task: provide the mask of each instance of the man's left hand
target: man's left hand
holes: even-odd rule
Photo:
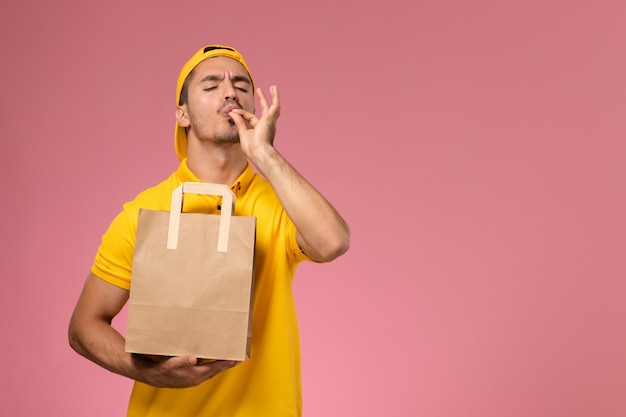
[[[260,104],[262,116],[258,117],[254,114],[242,109],[233,109],[230,114],[237,128],[239,134],[241,147],[246,156],[253,157],[256,151],[263,150],[264,147],[269,146],[272,148],[276,129],[276,123],[280,113],[280,106],[278,88],[274,84],[269,90],[273,100],[270,106],[260,87],[256,89]]]

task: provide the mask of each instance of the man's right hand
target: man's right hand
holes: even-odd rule
[[[80,354],[112,372],[155,386],[177,388],[194,386],[238,364],[238,361],[227,361],[199,362],[195,356],[170,357],[158,356],[147,356],[125,352],[125,341],[122,335],[110,324],[128,300],[129,292],[104,281],[90,272],[71,319],[68,331],[70,346]]]
[[[138,379],[152,386],[168,388],[182,388],[195,386],[218,374],[231,368],[241,363],[237,361],[218,360],[209,362],[200,361],[194,356],[171,357],[161,356],[147,356],[133,353],[132,358],[133,364],[138,372],[142,377]]]

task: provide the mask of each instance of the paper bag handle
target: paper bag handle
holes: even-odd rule
[[[186,193],[210,195],[218,195],[222,197],[221,213],[220,217],[217,252],[228,252],[228,246],[231,216],[234,210],[235,196],[233,192],[224,184],[218,184],[198,182],[184,182],[172,192],[172,197],[170,215],[168,233],[167,249],[177,249],[180,224],[180,220],[183,204],[183,194]]]

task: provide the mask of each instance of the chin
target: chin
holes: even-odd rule
[[[216,143],[229,144],[239,144],[240,140],[238,135],[223,135],[216,138],[215,139]]]

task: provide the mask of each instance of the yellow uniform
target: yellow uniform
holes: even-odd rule
[[[298,262],[307,259],[296,243],[296,228],[288,217],[270,184],[248,166],[231,188],[236,195],[235,215],[257,216],[255,275],[251,359],[208,380],[196,387],[181,389],[156,388],[136,381],[129,403],[128,416],[155,417],[175,416],[180,417],[245,417],[292,417],[301,415],[300,355],[297,322],[292,290],[292,282]],[[138,209],[169,210],[172,191],[184,181],[199,181],[188,167],[184,158],[177,171],[161,183],[139,194],[134,201],[125,204],[122,212],[115,218],[103,238],[92,268],[94,274],[109,283],[128,290],[130,285]],[[219,213],[220,197],[193,195],[185,195],[183,212]]]

